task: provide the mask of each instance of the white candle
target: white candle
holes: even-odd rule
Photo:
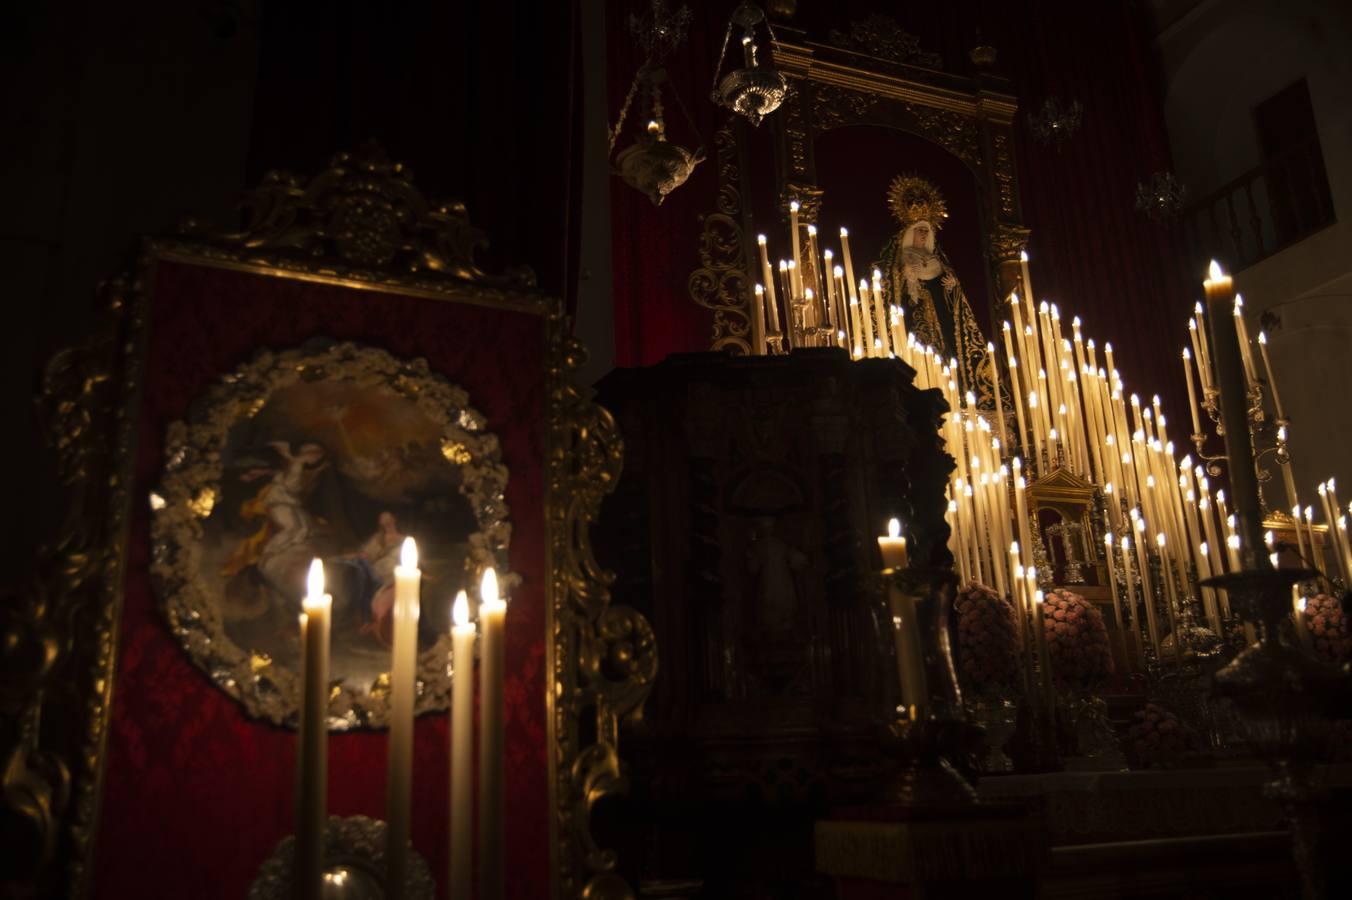
[[[774,277],[768,255],[766,236],[762,234],[757,237],[762,270],[762,277],[764,284],[764,297],[769,318],[770,333],[779,333],[779,322]]]
[[[1249,338],[1243,312],[1243,300],[1241,295],[1236,294],[1234,298],[1234,305],[1233,309],[1234,321],[1239,340],[1241,355],[1247,385],[1251,390],[1257,381],[1256,369],[1253,362]]]
[[[1193,435],[1202,435],[1198,408],[1193,381],[1191,355],[1185,347],[1182,352],[1190,411],[1193,430]]]
[[[504,827],[504,718],[505,622],[506,604],[500,596],[495,569],[487,568],[482,576],[479,615],[482,637],[480,672],[480,793],[479,798],[480,900],[503,900],[505,868]]]
[[[876,323],[876,339],[881,342],[879,355],[886,357],[888,353],[888,328],[885,303],[882,294],[881,280],[882,276],[880,270],[874,269],[872,273],[872,280],[871,285]]]
[[[873,319],[868,309],[864,308],[859,312],[863,329],[864,349],[864,355],[870,357],[876,354],[873,329]],[[867,282],[861,278],[858,288],[860,303],[866,306],[869,299],[869,287]]]
[[[791,202],[789,207],[790,211],[791,240],[793,257],[791,269],[794,281],[793,286],[793,292],[795,299],[802,296],[802,284],[800,280],[802,267],[801,256],[801,238],[799,230],[799,221],[798,217],[800,206],[796,200]]]
[[[450,735],[450,868],[448,882],[448,900],[472,900],[473,882],[473,758],[474,672],[473,657],[476,627],[469,619],[468,597],[462,589],[453,602],[452,653],[453,680],[452,685]]]
[[[301,630],[302,691],[300,713],[298,790],[297,797],[296,851],[294,877],[297,895],[305,900],[320,900],[323,882],[323,837],[326,819],[328,679],[331,596],[325,593],[324,571],[320,559],[313,559],[307,581],[307,593],[302,601]]]
[[[403,897],[407,879],[408,849],[411,832],[411,795],[413,759],[414,708],[416,691],[417,631],[420,608],[420,571],[417,566],[417,549],[413,538],[407,537],[402,544],[400,563],[395,569],[395,596],[393,608],[393,647],[390,686],[387,799],[387,838],[388,896],[394,900]]]
[[[888,521],[888,533],[877,538],[883,562],[884,569],[906,569],[908,564],[906,538],[901,535],[900,523],[898,519],[893,518]]]

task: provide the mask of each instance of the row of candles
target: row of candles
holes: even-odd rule
[[[756,285],[752,307],[753,335],[764,334],[763,348],[772,349],[784,333],[785,349],[816,335],[847,349],[854,358],[896,357],[914,368],[920,388],[940,390],[952,411],[943,426],[948,447],[957,464],[948,489],[951,548],[963,580],[979,580],[1010,596],[1029,620],[1035,619],[1039,583],[1027,496],[1029,482],[1061,467],[1102,488],[1106,503],[1105,550],[1118,625],[1134,629],[1142,661],[1147,643],[1159,659],[1164,624],[1156,621],[1154,603],[1145,603],[1145,622],[1132,622],[1137,579],[1146,598],[1154,596],[1150,558],[1158,559],[1170,633],[1176,630],[1182,592],[1190,591],[1189,565],[1202,578],[1223,572],[1222,554],[1232,571],[1238,567],[1235,521],[1226,508],[1224,491],[1212,492],[1204,470],[1189,457],[1177,461],[1158,395],[1146,406],[1124,387],[1110,344],[1105,344],[1102,366],[1094,338],[1085,339],[1077,316],[1067,338],[1058,306],[1045,300],[1035,307],[1027,252],[1020,255],[1021,288],[1007,297],[1010,319],[1002,323],[1005,367],[998,367],[995,344],[986,344],[997,395],[1010,396],[1013,421],[1007,423],[1005,403],[979,409],[973,392],[960,390],[956,362],[919,343],[906,329],[902,308],[884,303],[880,272],[874,269],[872,281],[855,281],[847,229],[840,228],[842,268],[834,265],[831,249],[819,247],[816,226],[799,229],[797,204],[789,205],[793,259],[780,261],[777,292],[764,234],[758,237],[763,285]],[[1225,597],[1208,589],[1200,591],[1208,623],[1218,634],[1228,610]],[[1013,425],[1028,459],[1009,453],[1006,439]],[[1116,573],[1126,577],[1128,618],[1116,590]],[[781,332],[777,296],[786,296],[785,315],[793,318]]]
[[[505,602],[499,591],[495,569],[487,568],[481,578],[478,626],[470,620],[467,592],[460,590],[452,604],[452,691],[450,717],[450,865],[447,896],[453,900],[470,900],[473,893],[473,816],[474,652],[477,637],[480,651],[479,778],[479,900],[501,899],[504,891],[504,748]],[[326,593],[322,562],[315,558],[310,568],[300,621],[301,671],[294,882],[296,895],[304,900],[317,900],[323,895],[326,801],[331,595]],[[387,797],[386,898],[403,898],[409,871],[414,722],[421,580],[415,540],[406,537],[395,573],[390,681]]]
[[[840,228],[840,266],[831,249],[821,246],[816,226],[800,224],[798,203],[790,204],[791,257],[772,267],[766,235],[758,236],[761,283],[755,286],[750,318],[753,353],[783,352],[798,346],[839,346],[856,358],[900,358],[915,370],[920,388],[940,390],[953,413],[943,423],[945,441],[957,464],[948,488],[950,546],[962,579],[988,583],[1015,602],[1021,624],[1038,621],[1040,586],[1050,582],[1050,573],[1038,574],[1028,496],[1029,484],[1061,467],[1100,488],[1105,501],[1104,557],[1118,630],[1131,633],[1142,668],[1148,646],[1155,660],[1181,662],[1180,615],[1190,600],[1199,599],[1207,626],[1219,636],[1231,614],[1225,592],[1197,586],[1201,580],[1242,569],[1240,511],[1227,509],[1225,490],[1213,490],[1201,460],[1177,457],[1158,395],[1147,405],[1125,388],[1109,342],[1104,344],[1101,365],[1095,340],[1084,336],[1078,316],[1066,336],[1058,306],[1045,300],[1035,306],[1027,252],[1020,257],[1020,286],[1007,297],[1009,320],[1002,322],[1003,367],[993,343],[986,344],[997,395],[1009,396],[1012,416],[1000,401],[979,409],[973,392],[960,389],[957,362],[920,343],[906,329],[903,309],[885,302],[879,270],[870,279],[856,279],[847,228]],[[1275,384],[1265,334],[1259,331],[1256,355],[1233,284],[1214,264],[1204,284],[1208,310],[1200,302],[1188,326],[1191,349],[1184,350],[1193,439],[1200,455],[1204,438],[1192,367],[1210,408],[1219,392],[1206,315],[1233,315],[1246,382],[1252,393],[1259,383],[1257,360],[1261,360],[1283,444],[1288,424]],[[1307,548],[1322,569],[1322,531],[1331,534],[1331,550],[1346,581],[1352,570],[1346,527],[1331,481],[1319,487],[1328,528],[1315,525],[1312,507],[1300,508],[1288,462],[1281,467],[1292,505],[1301,557]],[[1012,454],[1006,437],[1013,430],[1025,456]]]

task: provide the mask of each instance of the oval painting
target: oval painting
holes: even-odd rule
[[[322,559],[333,607],[330,677],[334,683],[331,728],[383,725],[387,698],[394,574],[404,537],[416,539],[422,573],[418,711],[445,708],[448,692],[447,659],[450,600],[507,547],[510,531],[503,497],[507,479],[496,438],[486,432],[465,391],[428,370],[424,360],[401,361],[381,349],[325,342],[281,353],[265,353],[214,385],[167,434],[165,479],[151,497],[154,579],[171,626],[195,662],[252,714],[282,724],[295,723],[300,601],[311,559]]]

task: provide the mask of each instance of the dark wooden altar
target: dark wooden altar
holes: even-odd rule
[[[614,413],[626,443],[626,465],[617,490],[604,507],[597,539],[598,559],[617,574],[615,600],[637,604],[653,620],[664,670],[631,743],[633,806],[649,846],[620,856],[646,863],[640,877],[700,871],[727,886],[741,883],[740,866],[812,880],[812,818],[832,805],[871,797],[887,767],[878,740],[896,706],[898,691],[890,622],[880,594],[877,537],[893,515],[905,523],[914,562],[949,566],[943,488],[953,463],[943,450],[936,427],[945,410],[937,392],[916,390],[911,369],[895,359],[851,363],[843,350],[801,350],[787,357],[738,357],[717,353],[677,355],[652,368],[615,371],[598,385],[599,401]]]

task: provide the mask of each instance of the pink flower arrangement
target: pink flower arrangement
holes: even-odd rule
[[[1018,649],[1014,611],[1010,602],[988,587],[973,581],[955,600],[957,665],[959,680],[964,689],[983,694],[1007,694],[1018,678]]]
[[[1095,686],[1113,674],[1114,667],[1107,631],[1102,615],[1095,606],[1080,595],[1062,589],[1049,592],[1044,596],[1043,625],[1053,677],[1058,683],[1083,688]]]

